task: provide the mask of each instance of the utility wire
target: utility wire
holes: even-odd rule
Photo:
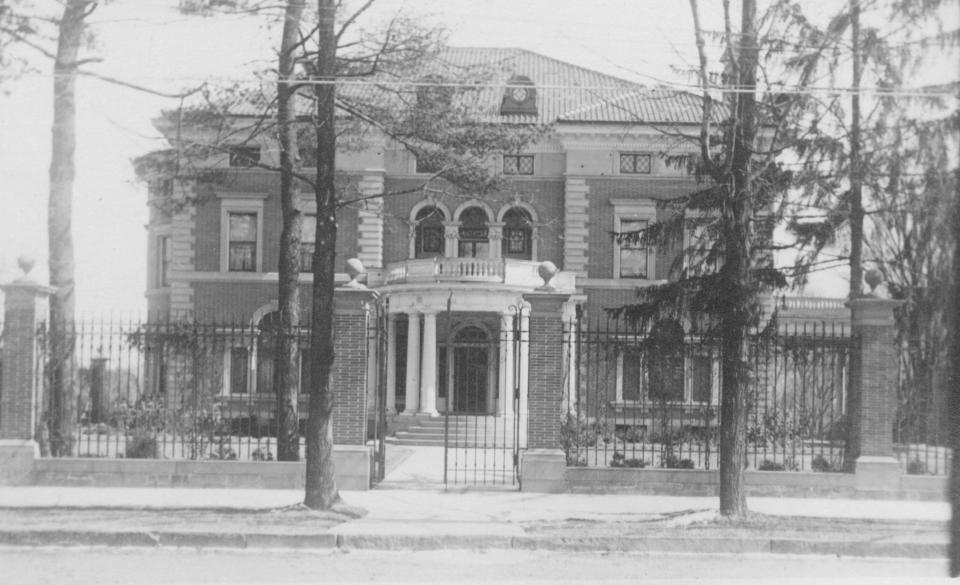
[[[753,88],[717,87],[710,88],[710,93],[738,94],[773,93],[787,95],[871,95],[886,97],[960,98],[960,80],[952,82],[957,85],[957,92],[942,91],[940,84],[937,89],[913,88],[863,88],[822,86],[805,88],[769,86]],[[324,86],[390,88],[419,88],[432,87],[454,89],[505,89],[506,83],[439,82],[423,81],[397,81],[387,80],[379,81],[339,78],[333,79],[286,80],[263,77],[258,80],[261,84],[286,84],[302,86]],[[650,90],[665,89],[700,94],[703,89],[697,84],[688,84],[672,82],[647,86],[624,80],[621,84],[599,85],[535,85],[536,90],[618,91],[623,93],[616,98],[628,97],[632,93],[639,93]],[[182,82],[197,81],[209,81],[239,83],[256,83],[249,79],[233,77],[185,77],[135,76],[130,79],[178,81]],[[30,77],[53,78],[70,75],[51,74],[39,72],[22,75]]]

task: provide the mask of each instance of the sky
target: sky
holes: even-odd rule
[[[400,8],[417,13],[447,28],[450,45],[518,47],[645,84],[682,81],[676,71],[692,68],[696,60],[689,4],[678,0],[593,0],[587,3],[564,0],[380,0],[367,22],[380,21]],[[150,122],[162,109],[176,106],[176,101],[81,77],[77,90],[77,175],[74,199],[74,227],[78,314],[129,316],[145,309],[147,208],[145,186],[134,179],[130,160],[164,144]],[[96,44],[87,53],[103,59],[93,67],[100,73],[170,93],[207,81],[252,79],[252,72],[271,65],[277,34],[265,28],[261,19],[234,16],[200,17],[179,15],[174,9],[177,0],[115,0],[100,7],[90,21]],[[35,59],[38,70],[2,84],[0,96],[0,284],[20,277],[16,258],[26,255],[38,261],[33,277],[45,282],[47,173],[49,164],[52,91],[51,64]],[[807,294],[842,296],[846,287],[839,276],[815,280]],[[716,22],[716,2],[702,2],[705,22]],[[56,6],[55,0],[35,0],[38,5]]]

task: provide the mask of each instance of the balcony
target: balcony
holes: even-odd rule
[[[500,284],[515,287],[534,289],[544,286],[543,280],[538,273],[540,262],[523,260],[470,258],[439,258],[418,259],[389,264],[382,275],[382,282],[376,284],[390,285],[428,283],[470,282]],[[575,286],[574,274],[558,272],[549,283],[555,288],[562,290],[573,290]]]

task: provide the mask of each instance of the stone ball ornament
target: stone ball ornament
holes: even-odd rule
[[[28,277],[30,273],[34,267],[36,262],[34,258],[27,255],[23,255],[17,258],[17,262],[18,266],[23,273],[24,278]]]
[[[864,280],[866,284],[870,287],[871,293],[882,283],[884,279],[882,273],[879,269],[875,268],[871,268],[865,272],[864,276]]]
[[[357,280],[366,273],[363,263],[357,258],[350,258],[345,263],[345,269],[350,279],[346,286],[355,288],[364,286]]]
[[[543,261],[538,266],[537,271],[539,276],[544,282],[544,287],[549,288],[551,287],[550,282],[558,272],[558,270],[555,264],[549,261]]]

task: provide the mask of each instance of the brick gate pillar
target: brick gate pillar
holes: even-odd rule
[[[521,330],[521,342],[528,347],[527,371],[520,375],[527,375],[527,450],[523,452],[521,471],[521,490],[535,492],[565,492],[564,476],[566,465],[565,455],[561,447],[562,402],[564,379],[562,336],[564,305],[571,295],[546,292],[538,292],[524,296],[530,307],[529,325],[526,331]]]
[[[370,354],[368,323],[370,304],[375,296],[374,291],[361,287],[340,287],[335,292],[335,313],[334,317],[335,357],[333,368],[334,420],[334,442],[338,445],[362,445],[366,444],[368,415],[368,379]]]
[[[868,490],[896,489],[902,471],[893,451],[893,430],[896,402],[898,357],[896,352],[894,310],[902,302],[864,296],[850,301],[852,332],[856,341],[851,362],[851,384],[848,405],[851,428],[849,439],[853,443],[847,453],[855,457],[853,466],[859,488]]]
[[[32,262],[20,261],[24,276],[14,282],[1,287],[5,295],[2,351],[0,358],[2,373],[0,380],[0,484],[16,484],[29,482],[34,459],[39,457],[39,449],[35,439],[41,394],[41,369],[38,358],[41,350],[37,333],[39,325],[45,322],[48,314],[48,298],[55,290],[32,281],[28,275]]]

